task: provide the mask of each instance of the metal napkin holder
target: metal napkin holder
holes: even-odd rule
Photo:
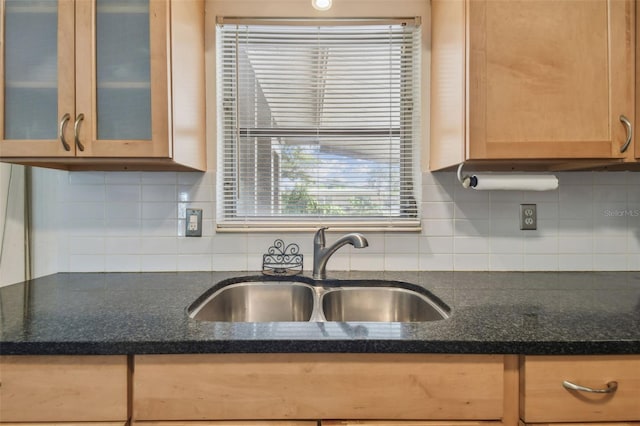
[[[303,270],[303,255],[299,253],[299,246],[294,243],[286,245],[281,239],[276,239],[273,244],[263,256],[262,272],[264,275],[283,276],[290,276],[300,274]]]

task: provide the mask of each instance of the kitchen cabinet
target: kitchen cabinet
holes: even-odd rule
[[[31,1],[3,0],[0,4],[3,25],[0,61],[0,135],[0,160],[9,162],[75,170],[97,169],[106,170],[205,170],[204,103],[204,5],[202,0],[171,1],[167,0],[53,0]]]
[[[520,417],[525,424],[539,424],[579,422],[640,422],[640,356],[526,356],[521,358],[520,377]],[[571,385],[566,382],[600,391],[576,390],[568,389]]]
[[[133,418],[136,422],[188,420],[275,420],[366,419],[489,421],[512,425],[517,424],[517,357],[497,355],[355,354],[207,354],[203,355],[136,355],[134,363],[133,392]]]
[[[128,417],[127,404],[127,356],[0,356],[0,422],[100,422],[104,426],[123,426]]]
[[[635,2],[631,0],[539,0],[468,0],[464,1],[432,0],[431,123],[430,170],[439,170],[465,162],[517,168],[519,163],[539,169],[573,167],[577,164],[614,164],[634,160],[634,147],[622,149],[629,135],[627,125],[635,123]]]

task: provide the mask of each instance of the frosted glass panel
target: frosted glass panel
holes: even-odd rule
[[[149,0],[116,1],[112,0],[97,0],[96,34],[97,42],[97,138],[101,140],[151,140],[150,52],[149,33]]]
[[[56,0],[6,0],[5,34],[5,139],[46,139],[57,140],[58,113],[57,108],[58,90],[57,85],[58,73],[57,31],[58,13]]]

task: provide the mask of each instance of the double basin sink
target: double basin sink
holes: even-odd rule
[[[404,282],[383,280],[326,280],[318,281],[300,276],[281,278],[255,276],[233,278],[222,281],[203,294],[186,309],[190,318],[201,321],[234,322],[322,322],[330,321],[343,322],[422,322],[439,320],[449,318],[450,308],[435,296],[421,287]]]

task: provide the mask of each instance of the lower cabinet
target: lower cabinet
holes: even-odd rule
[[[286,426],[517,426],[640,426],[640,355],[598,356],[435,355],[430,354],[223,354],[107,356],[0,356],[0,426],[59,425],[68,423],[79,426]]]
[[[363,420],[373,419],[418,420],[492,421],[517,425],[517,357],[497,355],[355,354],[207,354],[203,355],[149,355],[135,356],[133,384],[133,420],[137,422],[168,420],[311,420],[330,419]],[[326,423],[335,426],[339,423]]]
[[[128,387],[127,356],[0,356],[0,423],[24,422],[98,422],[91,426],[122,426],[128,419],[127,391]]]
[[[520,416],[524,424],[534,426],[569,423],[574,425],[598,422],[598,426],[610,425],[615,426],[633,425],[640,426],[640,356],[631,355],[621,356],[525,356],[521,358],[520,373]]]

